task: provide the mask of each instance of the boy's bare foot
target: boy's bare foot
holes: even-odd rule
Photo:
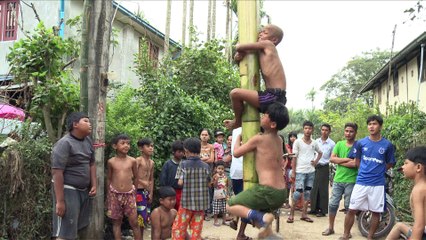
[[[260,229],[259,233],[258,234],[258,238],[261,239],[265,238],[273,234],[273,231],[270,225],[268,225],[265,227]]]

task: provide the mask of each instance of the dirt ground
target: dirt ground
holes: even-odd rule
[[[321,234],[328,226],[328,217],[317,217],[313,215],[308,216],[314,220],[313,224],[300,220],[301,212],[296,210],[294,223],[286,223],[289,211],[290,210],[281,208],[281,211],[279,233],[270,239],[289,239],[294,240],[301,239],[305,240],[328,239],[338,239],[343,233],[344,217],[345,217],[344,213],[340,212],[337,213],[335,224],[335,234],[328,236],[322,236]],[[203,233],[202,235],[204,239],[209,240],[235,239],[238,232],[225,225],[217,227],[213,225],[213,220],[204,222]],[[366,239],[361,234],[358,229],[356,221],[351,231],[352,236],[352,240]],[[250,225],[246,229],[246,235],[255,239],[257,238],[258,230]],[[144,239],[151,239],[150,231],[145,231]],[[275,220],[272,224],[274,231],[275,229],[276,223]]]

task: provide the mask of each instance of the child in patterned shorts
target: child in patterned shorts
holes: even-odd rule
[[[224,163],[223,161],[220,161],[216,162],[216,173],[213,177],[212,182],[212,184],[214,188],[213,204],[214,224],[215,226],[219,226],[221,225],[218,221],[218,215],[221,214],[223,219],[222,222],[223,225],[226,225],[226,203],[227,197],[228,179],[226,175],[225,174]]]

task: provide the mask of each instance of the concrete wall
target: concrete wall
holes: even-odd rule
[[[117,81],[121,83],[128,83],[135,87],[139,86],[139,80],[135,73],[132,71],[133,65],[134,54],[138,53],[139,45],[139,38],[144,35],[136,29],[141,29],[140,26],[135,27],[135,22],[129,20],[127,16],[118,12],[112,26],[116,32],[114,37],[118,44],[110,47],[111,63],[109,70],[115,72],[117,76]],[[45,22],[45,26],[50,27],[58,24],[60,19],[59,14],[60,0],[50,0],[38,1],[34,0],[25,2],[29,4],[34,3],[36,9],[41,19]],[[64,22],[69,19],[83,14],[83,0],[65,0],[65,9]],[[32,31],[38,23],[32,9],[24,4],[20,4],[23,15],[24,22],[23,26],[25,31]],[[9,66],[6,61],[6,56],[9,51],[9,47],[13,46],[14,40],[7,42],[0,42],[0,75],[8,73]],[[73,36],[80,37],[75,30],[66,26],[64,30],[65,37]],[[80,63],[77,61],[72,66],[75,77],[79,78]],[[155,42],[159,49],[159,58],[163,58],[164,52],[163,43]],[[25,37],[21,31],[18,34],[18,39]],[[154,36],[149,36],[148,39],[152,39],[157,38]],[[22,19],[19,17],[21,23]]]
[[[59,21],[59,0],[47,0],[43,1],[25,1],[29,4],[33,3],[37,12],[41,19],[45,24],[45,26],[50,26],[57,25]],[[31,31],[38,25],[38,20],[36,20],[34,12],[32,8],[21,2],[19,12],[19,24],[20,26],[17,35],[17,39],[26,38],[22,30],[27,31]],[[10,52],[9,48],[13,46],[13,45],[16,40],[12,41],[0,41],[0,75],[7,74],[9,70],[9,65],[6,60],[6,55]],[[24,21],[23,22],[21,16],[23,16]]]
[[[373,91],[375,103],[378,105],[381,112],[385,114],[386,108],[387,90],[389,90],[389,105],[397,105],[402,103],[411,101],[416,102],[417,100],[417,94],[419,86],[418,82],[419,70],[420,66],[418,66],[417,61],[417,57],[414,58],[398,68],[398,86],[399,90],[397,96],[394,96],[394,87],[393,80],[383,82],[380,87],[376,87]],[[420,84],[419,105],[419,109],[426,112],[426,81],[424,81]],[[379,103],[379,93],[381,96],[381,103]],[[426,60],[424,63],[424,69],[426,66]],[[425,72],[425,69],[422,70]],[[393,79],[393,76],[390,78]]]

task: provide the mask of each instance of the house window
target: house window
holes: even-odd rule
[[[402,76],[401,79],[401,83],[404,83],[404,76]]]
[[[139,37],[139,53],[140,55],[144,53],[144,49],[142,48],[146,47],[146,53],[151,61],[153,62],[153,66],[156,67],[157,67],[159,55],[159,47],[157,46],[153,43],[145,38],[141,37],[140,39]]]
[[[0,41],[7,41],[16,40],[17,38],[18,23],[19,9],[19,0],[0,0]]]
[[[377,93],[378,100],[378,104],[381,104],[382,100],[382,96],[381,95],[382,91],[381,90],[381,86],[379,86],[378,89],[378,95]]]
[[[394,73],[393,82],[393,88],[394,96],[398,96],[399,94],[399,84],[397,71],[395,75]]]

